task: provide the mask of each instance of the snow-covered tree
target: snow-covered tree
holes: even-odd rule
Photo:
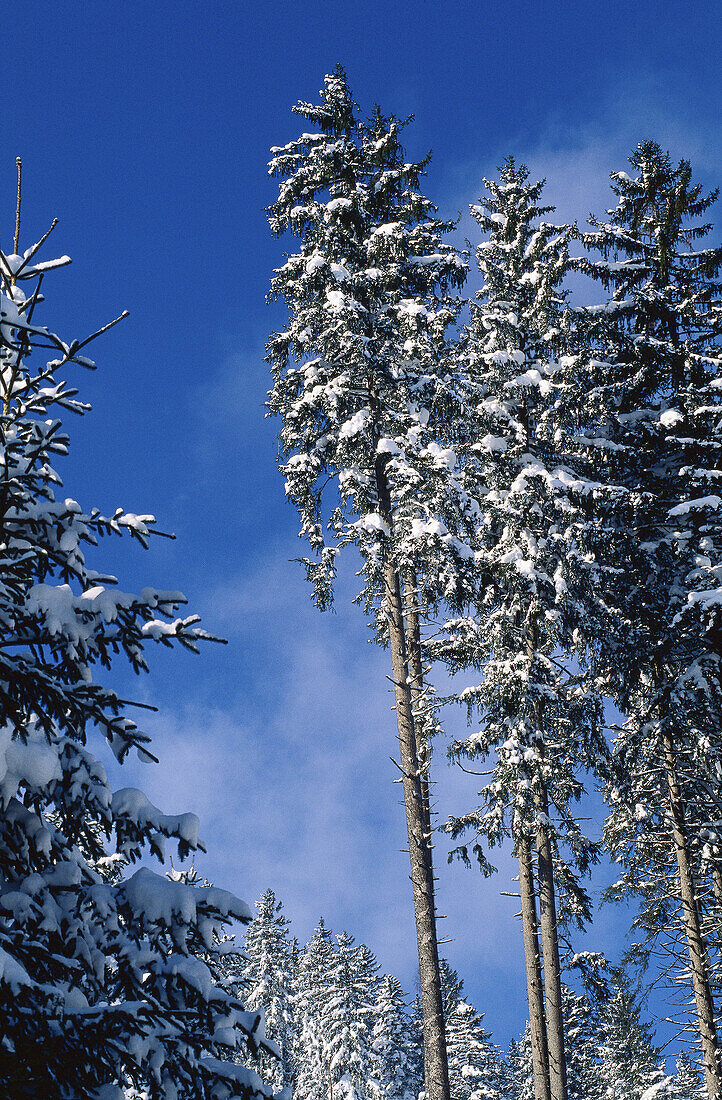
[[[698,1069],[687,1054],[683,1053],[676,1058],[676,1073],[673,1079],[676,1100],[701,1100],[704,1092]]]
[[[563,985],[563,1004],[567,1060],[569,1097],[573,1100],[604,1100],[609,1082],[602,1070],[599,1057],[599,1019],[585,992],[577,993]]]
[[[507,1095],[509,1084],[507,1069],[475,1009],[464,997],[463,981],[446,960],[441,959],[442,990],[444,1007],[451,1093],[452,1100],[499,1100]]]
[[[558,918],[585,922],[591,914],[581,878],[597,857],[597,846],[582,832],[573,808],[583,793],[583,772],[603,769],[607,752],[601,729],[601,703],[580,672],[573,653],[583,654],[593,620],[593,578],[585,552],[597,486],[574,467],[560,442],[566,414],[564,386],[557,381],[569,342],[562,282],[573,263],[567,251],[573,229],[546,221],[553,207],[539,205],[544,182],[530,182],[527,169],[507,159],[497,180],[485,180],[485,194],[471,210],[485,236],[476,253],[483,280],[460,351],[460,369],[471,413],[461,425],[465,477],[484,514],[485,539],[476,557],[483,584],[482,602],[470,615],[446,623],[444,640],[430,648],[456,671],[469,667],[481,669],[482,681],[460,693],[472,717],[479,710],[481,726],[454,747],[458,755],[474,759],[492,758],[491,779],[481,793],[482,806],[452,819],[448,827],[454,836],[475,832],[474,850],[485,873],[492,873],[487,851],[511,837],[518,860],[536,1100],[566,1100],[566,1086]],[[468,843],[457,849],[468,860]]]
[[[375,998],[372,1038],[372,1077],[379,1100],[414,1100],[422,1086],[423,1075],[418,1073],[418,1067],[414,1058],[411,1022],[399,981],[391,975],[384,975],[378,983]]]
[[[364,585],[360,598],[373,618],[380,640],[390,647],[417,932],[423,1015],[426,1083],[429,1100],[447,1100],[448,1086],[440,993],[426,764],[423,670],[420,658],[420,615],[476,584],[470,545],[479,511],[460,484],[455,453],[446,443],[457,406],[448,372],[446,331],[459,308],[451,293],[465,277],[464,263],[442,237],[451,226],[438,220],[432,203],[418,189],[426,163],[408,163],[398,137],[403,124],[376,111],[368,122],[360,122],[342,69],[325,77],[320,104],[299,103],[295,109],[312,129],[273,153],[270,172],[279,178],[279,194],[268,215],[273,232],[295,234],[299,247],[276,272],[270,297],[286,302],[288,325],[267,344],[274,382],[267,407],[282,418],[280,449],[287,494],[301,515],[301,533],[316,556],[305,563],[319,606],[331,602],[338,555],[347,546],[361,554]]]
[[[491,1036],[482,1025],[481,1019],[473,1006],[465,1000],[460,1000],[446,1017],[447,1039],[451,1093],[453,1100],[501,1100],[506,1094],[508,1083],[504,1068],[497,1051],[491,1042]]]
[[[585,312],[592,338],[583,405],[589,410],[585,438],[597,465],[627,491],[616,512],[617,536],[609,547],[618,569],[616,583],[605,595],[627,621],[622,641],[612,636],[605,655],[608,687],[629,717],[616,739],[607,841],[624,870],[616,894],[636,894],[641,903],[637,923],[650,943],[669,947],[677,957],[683,981],[691,981],[709,1097],[722,1096],[722,1070],[712,988],[711,944],[705,928],[705,897],[720,887],[718,830],[722,772],[719,609],[720,525],[718,496],[722,451],[719,385],[722,249],[702,246],[710,228],[704,216],[717,194],[704,195],[685,160],[675,166],[655,142],[643,142],[629,159],[635,175],[619,172],[611,176],[617,206],[584,237],[592,255],[586,270],[611,292],[611,300]],[[678,930],[687,942],[686,958],[680,957]]]
[[[661,1055],[653,1044],[650,1026],[641,1020],[640,1007],[628,981],[621,975],[615,979],[609,998],[600,1008],[599,1037],[599,1051],[601,1071],[608,1100],[638,1100],[642,1093],[657,1083],[662,1075],[660,1069]]]
[[[295,1006],[296,1032],[294,1047],[294,1069],[295,1073],[294,1094],[297,1100],[330,1100],[330,1088],[332,1081],[329,1064],[324,1023],[328,1000],[329,975],[334,968],[335,947],[331,930],[326,927],[325,922],[321,919],[310,940],[299,956]]]
[[[260,1063],[262,1076],[277,1092],[284,1088],[292,1088],[294,1076],[293,1041],[295,1028],[294,1007],[294,993],[295,979],[289,923],[283,912],[283,906],[270,888],[262,894],[256,906],[257,912],[246,933],[244,978],[246,983],[245,1002],[249,1010],[263,1010],[266,1036],[275,1043],[280,1052],[280,1060],[261,1052]]]
[[[63,414],[89,410],[66,380],[66,371],[92,365],[83,353],[88,340],[66,342],[39,323],[40,289],[47,272],[70,260],[40,261],[37,244],[21,254],[0,252],[0,650],[0,1076],[0,1093],[8,1097],[120,1100],[139,1093],[151,1099],[271,1096],[259,1077],[233,1060],[235,1048],[252,1054],[258,1047],[260,1015],[248,1012],[221,979],[220,938],[229,922],[251,920],[247,906],[225,890],[173,881],[144,865],[132,874],[117,874],[124,864],[162,852],[167,838],[176,844],[181,857],[201,847],[194,814],[166,815],[136,789],[113,790],[97,754],[109,746],[121,763],[131,750],[151,760],[148,738],[128,715],[128,704],[96,677],[115,662],[126,660],[136,673],[145,669],[147,648],[156,643],[195,649],[205,635],[195,615],[178,615],[185,598],[178,592],[144,588],[138,595],[118,589],[115,579],[96,567],[95,546],[105,536],[127,536],[146,547],[154,528],[154,517],[117,510],[107,515],[66,498],[57,465],[70,447]]]
[[[328,974],[325,1006],[321,1023],[324,1041],[325,1057],[333,1087],[334,1095],[347,1100],[369,1100],[373,1096],[372,1077],[374,1059],[373,1052],[373,1024],[378,965],[373,955],[365,945],[354,946],[354,938],[343,931],[337,938],[337,947],[332,958],[332,968]]]

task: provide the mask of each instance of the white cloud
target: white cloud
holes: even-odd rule
[[[198,812],[209,855],[198,857],[197,867],[211,878],[252,902],[269,885],[284,902],[297,935],[306,940],[321,914],[335,931],[345,928],[376,951],[384,968],[397,974],[406,988],[413,991],[417,965],[404,814],[396,768],[389,758],[398,754],[386,654],[370,643],[361,612],[350,604],[358,582],[350,567],[340,576],[337,614],[322,615],[310,605],[309,592],[297,565],[272,556],[252,574],[210,593],[201,602],[209,622],[229,636],[243,662],[249,661],[247,645],[254,640],[254,674],[270,683],[269,699],[248,701],[239,686],[209,709],[187,700],[169,705],[146,724],[161,766],[125,765],[118,778],[119,785],[138,784],[166,812]],[[516,1032],[523,1024],[523,975],[520,940],[508,925],[517,903],[499,896],[499,889],[513,889],[510,857],[500,857],[501,875],[489,881],[458,863],[447,865],[448,839],[441,836],[436,853],[439,884],[440,935],[454,941],[441,949],[465,977],[468,991],[487,1012],[487,1024]],[[436,769],[439,820],[473,804],[477,780],[447,766],[440,744]],[[504,999],[489,992],[504,971]],[[507,1008],[509,982],[521,992]]]
[[[551,114],[545,126],[534,137],[510,135],[504,147],[490,150],[478,161],[457,164],[447,175],[448,202],[442,204],[444,208],[463,211],[458,235],[468,237],[474,245],[478,239],[478,227],[468,213],[468,203],[476,201],[483,188],[483,177],[494,178],[501,162],[512,153],[517,162],[526,164],[533,179],[547,179],[544,200],[556,206],[555,219],[563,222],[576,220],[583,228],[590,213],[602,214],[615,198],[609,188],[609,172],[627,169],[628,157],[640,140],[653,139],[669,152],[674,162],[683,157],[691,161],[694,176],[709,190],[718,185],[722,171],[722,121],[718,113],[697,114],[681,88],[678,98],[672,97],[668,86],[661,77],[641,72],[635,78],[617,82],[614,93],[600,100],[598,109],[585,125],[571,128],[562,112]]]

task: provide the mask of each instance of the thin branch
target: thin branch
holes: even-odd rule
[[[124,310],[120,315],[80,342],[74,341],[70,344],[68,358],[74,358],[77,352],[121,321],[129,316],[129,311]]]
[[[20,157],[16,157],[17,173],[17,198],[14,242],[14,253],[18,255],[20,228],[21,206],[22,184],[22,161]],[[15,284],[16,276],[14,275],[12,279],[13,286]]]

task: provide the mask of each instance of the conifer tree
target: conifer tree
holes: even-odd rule
[[[593,1007],[585,993],[577,993],[563,985],[563,1001],[565,1032],[567,1043],[568,1095],[574,1100],[603,1100],[611,1095],[609,1091],[609,1080],[602,1071],[599,1056],[599,1022]]]
[[[508,1078],[498,1053],[491,1043],[491,1036],[484,1028],[477,1012],[464,998],[463,981],[446,960],[441,959],[442,986],[447,1042],[451,1094],[452,1100],[499,1100],[508,1090]]]
[[[716,823],[720,798],[720,665],[718,584],[720,529],[716,491],[720,476],[719,362],[721,249],[701,246],[711,227],[703,218],[717,194],[704,195],[685,160],[675,166],[655,142],[643,142],[629,159],[635,174],[613,173],[612,187],[618,203],[605,222],[596,222],[584,239],[592,254],[586,270],[612,293],[610,302],[584,312],[591,329],[592,356],[584,389],[588,414],[586,441],[597,465],[626,489],[626,502],[616,510],[617,536],[610,549],[618,567],[617,582],[606,596],[623,614],[629,627],[605,647],[607,683],[629,719],[616,738],[607,841],[624,870],[616,894],[637,894],[641,904],[637,923],[651,942],[666,943],[676,952],[676,928],[682,928],[688,951],[683,970],[691,979],[708,1096],[722,1096],[722,1071],[712,985],[711,943],[705,932],[703,903],[719,878]]]
[[[676,1073],[673,1080],[675,1096],[679,1100],[701,1100],[704,1091],[697,1068],[686,1053],[681,1053],[676,1060]]]
[[[141,1094],[151,1099],[271,1096],[256,1074],[231,1060],[236,1047],[250,1057],[260,1047],[260,1014],[249,1013],[224,982],[218,944],[225,925],[251,919],[246,905],[227,891],[168,879],[146,866],[126,875],[126,864],[162,853],[166,839],[174,841],[181,857],[201,847],[195,814],[166,815],[133,787],[114,791],[97,756],[104,739],[121,763],[132,750],[150,761],[149,739],[128,715],[128,704],[96,676],[124,658],[136,673],[146,669],[147,650],[153,642],[195,650],[205,635],[195,615],[178,615],[185,600],[181,593],[145,587],[138,595],[119,590],[116,579],[97,568],[95,545],[105,536],[127,536],[145,547],[154,530],[154,517],[117,510],[107,516],[66,496],[56,464],[70,447],[62,416],[89,411],[65,376],[72,368],[93,366],[83,353],[90,340],[66,342],[39,322],[40,287],[49,271],[70,262],[68,257],[43,262],[38,255],[43,240],[19,255],[17,225],[13,252],[0,252],[0,582],[0,971],[0,1094],[15,1099],[43,1097],[114,1100]]]
[[[373,1063],[373,1021],[378,965],[373,955],[365,945],[354,946],[353,937],[343,931],[337,938],[337,946],[327,981],[326,1001],[321,1022],[324,1034],[325,1056],[333,1086],[334,1095],[349,1100],[370,1100]]]
[[[481,715],[481,728],[454,748],[459,756],[496,759],[480,808],[452,819],[448,827],[455,837],[472,828],[476,835],[475,851],[484,873],[492,873],[487,850],[511,837],[518,860],[536,1100],[566,1100],[566,1080],[558,922],[570,917],[580,923],[590,918],[589,903],[579,878],[597,858],[597,846],[581,832],[573,807],[583,792],[582,771],[604,770],[607,752],[601,729],[601,705],[570,657],[575,651],[582,656],[593,621],[593,579],[585,554],[595,484],[577,472],[558,443],[565,416],[565,390],[557,381],[561,357],[568,347],[562,281],[572,265],[567,251],[573,229],[544,220],[553,208],[539,205],[544,182],[529,182],[527,169],[507,159],[497,181],[485,180],[485,195],[471,210],[485,236],[476,255],[485,282],[472,306],[472,320],[462,342],[460,372],[468,392],[462,447],[467,485],[482,504],[486,537],[477,557],[485,588],[477,614],[448,621],[445,640],[430,649],[456,670],[472,666],[483,671],[482,683],[464,690],[460,698]],[[468,860],[468,844],[457,849]]]
[[[424,1085],[423,1031],[421,1001],[420,994],[417,994],[411,1004],[409,1024],[409,1044],[411,1068],[411,1079],[414,1084],[414,1095],[418,1096]]]
[[[620,973],[615,979],[610,997],[600,1009],[599,1046],[601,1073],[609,1100],[638,1100],[642,1093],[657,1083],[663,1075],[660,1069],[661,1054],[653,1045],[650,1025],[642,1023],[639,1005],[628,981]]]
[[[260,1063],[262,1076],[277,1092],[284,1088],[292,1089],[294,1080],[293,1039],[295,1027],[293,1007],[295,978],[288,921],[283,912],[283,906],[270,888],[262,894],[257,904],[257,913],[247,930],[245,942],[246,963],[244,973],[246,988],[245,1001],[249,1010],[262,1010],[264,1014],[265,1033],[277,1046],[280,1052],[280,1060],[262,1053]]]
[[[274,233],[292,232],[300,246],[276,272],[270,297],[284,300],[290,313],[286,329],[271,336],[268,347],[274,382],[267,407],[283,419],[279,442],[287,494],[302,518],[301,533],[316,556],[305,563],[319,606],[331,603],[338,554],[349,545],[360,551],[365,588],[359,597],[373,617],[380,641],[390,648],[416,922],[423,1016],[427,1100],[448,1100],[448,1082],[440,994],[426,759],[423,671],[419,656],[420,615],[476,584],[470,544],[479,510],[460,485],[455,452],[446,444],[456,404],[448,373],[445,333],[459,306],[450,294],[465,278],[464,264],[442,236],[451,226],[436,219],[434,206],[418,189],[427,162],[407,163],[399,138],[402,123],[376,112],[368,123],[360,122],[342,69],[325,77],[320,104],[299,103],[296,109],[314,129],[274,153],[270,173],[280,178],[278,199],[268,213]]]
[[[446,1018],[450,1082],[452,1100],[502,1100],[506,1093],[508,1082],[498,1053],[491,1043],[491,1036],[483,1027],[480,1017],[472,1005],[460,999]]]
[[[305,948],[299,956],[296,1001],[295,1077],[295,1096],[300,1100],[330,1100],[332,1081],[326,1044],[325,1022],[328,999],[328,975],[333,972],[335,948],[331,931],[327,928],[322,918]]]
[[[417,1072],[412,1046],[411,1023],[399,981],[391,975],[383,975],[376,990],[372,1037],[372,1076],[380,1100],[414,1100],[422,1084],[422,1075]]]

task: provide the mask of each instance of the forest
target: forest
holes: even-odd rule
[[[279,248],[268,295],[286,325],[269,336],[267,413],[278,429],[278,461],[287,499],[298,515],[309,595],[320,611],[333,609],[340,561],[350,560],[357,579],[356,605],[385,656],[393,701],[388,740],[405,817],[409,886],[418,955],[418,988],[405,991],[366,945],[321,923],[302,948],[271,888],[252,909],[183,861],[205,851],[195,813],[164,814],[137,787],[114,788],[102,757],[156,759],[138,714],[153,707],[99,682],[118,664],[145,673],[153,646],[200,651],[224,640],[202,627],[180,591],[146,587],[127,593],[97,559],[104,540],[127,539],[146,549],[160,532],[153,515],[87,508],[66,495],[60,468],[70,447],[66,413],[87,414],[76,368],[94,368],[85,350],[126,317],[123,313],[88,337],[67,340],[42,323],[46,278],[71,261],[43,258],[54,225],[29,248],[22,242],[22,163],[19,159],[14,231],[0,242],[0,456],[0,837],[0,1086],[7,1097],[118,1100],[221,1100],[279,1095],[289,1100],[629,1100],[722,1098],[719,1001],[722,982],[722,715],[721,412],[722,248],[711,243],[716,195],[697,182],[691,165],[644,136],[610,178],[609,209],[585,222],[557,224],[553,194],[511,155],[468,201],[476,239],[466,244],[423,189],[430,161],[406,159],[407,120],[357,105],[342,66],[325,75],[318,101],[295,104],[299,137],[271,149],[268,223]],[[442,950],[437,924],[437,854],[441,837],[491,888],[503,852],[515,860],[518,911],[505,931],[525,960],[527,1026],[506,1050],[495,1042]],[[583,929],[592,944],[596,915],[588,877],[603,858],[618,868],[605,900],[627,905],[633,940],[623,960],[574,946]],[[446,754],[479,779],[477,799],[440,821],[434,802],[435,777]],[[667,989],[676,1043],[662,1051],[644,991]],[[469,717],[466,737],[448,738],[444,717],[458,707]],[[589,820],[583,809],[589,791],[603,799],[604,821]]]

